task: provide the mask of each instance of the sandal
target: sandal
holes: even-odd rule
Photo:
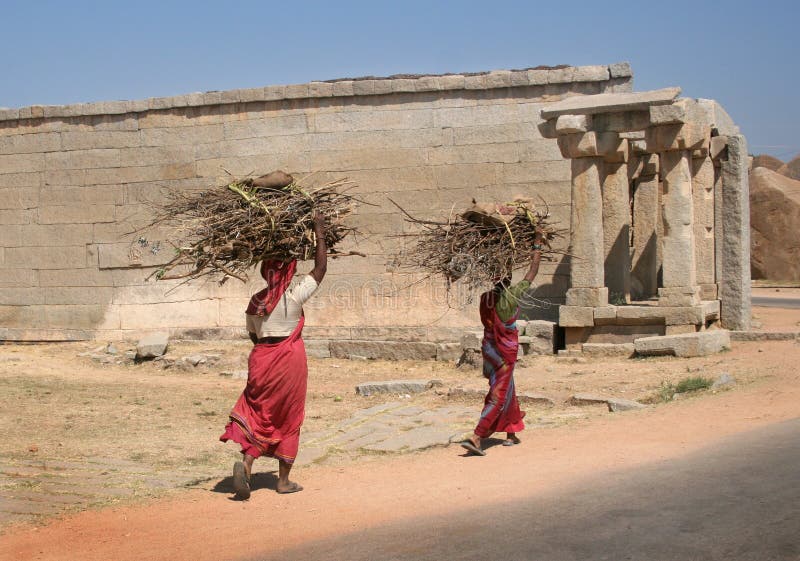
[[[250,498],[251,492],[249,481],[244,463],[240,461],[234,462],[233,471],[233,485],[236,498],[240,500],[247,500]]]
[[[467,450],[473,454],[481,456],[485,456],[486,452],[474,444],[471,440],[468,439],[461,442],[460,445]]]

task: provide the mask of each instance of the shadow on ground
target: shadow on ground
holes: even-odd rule
[[[278,479],[276,470],[265,472],[257,472],[252,474],[250,481],[251,492],[256,492],[265,489],[275,491]],[[217,482],[211,490],[213,492],[227,494],[234,494],[233,481],[233,477],[229,476]]]
[[[800,558],[800,418],[729,439],[680,459],[655,463],[635,470],[604,473],[580,485],[503,504],[496,504],[444,516],[421,516],[415,520],[382,527],[370,528],[288,550],[265,553],[250,559],[357,560],[476,560],[493,559],[516,560],[639,560],[658,561],[719,560],[786,561]],[[535,466],[520,466],[536,477]]]

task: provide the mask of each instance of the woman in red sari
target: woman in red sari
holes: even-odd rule
[[[518,352],[518,333],[516,323],[519,312],[519,300],[530,287],[538,272],[544,240],[542,233],[537,231],[532,261],[523,281],[511,287],[511,278],[502,279],[492,290],[482,294],[480,302],[480,315],[484,330],[482,348],[484,377],[488,379],[490,388],[478,423],[472,435],[460,444],[472,454],[485,455],[481,439],[490,437],[494,432],[507,432],[507,437],[503,444],[509,446],[521,443],[516,434],[524,429],[523,418],[525,414],[520,408],[515,389],[513,374]]]
[[[304,323],[302,305],[314,292],[325,275],[327,266],[327,250],[325,240],[324,218],[315,212],[314,225],[316,240],[314,268],[296,287],[288,289],[296,268],[296,261],[264,260],[261,266],[261,275],[267,282],[267,288],[253,295],[246,311],[247,328],[254,345],[248,360],[248,379],[245,389],[229,415],[230,419],[220,440],[224,442],[232,440],[241,446],[243,461],[236,461],[233,468],[233,481],[236,497],[245,501],[250,495],[249,481],[254,460],[262,455],[277,458],[279,462],[279,476],[276,488],[277,493],[291,493],[303,490],[301,485],[289,480],[289,474],[298,451],[300,430],[303,421],[308,373],[305,349],[301,335]]]

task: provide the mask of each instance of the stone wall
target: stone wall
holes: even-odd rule
[[[129,337],[160,328],[191,337],[243,335],[243,312],[248,296],[260,283],[189,284],[144,281],[169,255],[166,234],[155,230],[132,234],[152,216],[148,202],[160,200],[163,188],[196,189],[227,183],[226,178],[281,169],[305,178],[312,185],[343,176],[355,181],[364,204],[353,221],[365,235],[342,249],[359,249],[369,256],[333,260],[323,287],[307,308],[309,334],[319,339],[366,338],[352,330],[366,327],[381,331],[377,339],[457,340],[446,334],[477,322],[476,306],[464,294],[448,293],[439,281],[416,283],[420,278],[395,268],[392,259],[407,225],[386,199],[390,198],[420,218],[439,216],[467,206],[472,198],[504,200],[518,193],[546,199],[556,220],[569,227],[570,163],[562,158],[555,140],[542,138],[540,108],[570,95],[631,91],[632,74],[627,63],[604,66],[549,68],[461,75],[397,77],[309,83],[131,101],[0,109],[0,340],[52,340]],[[561,262],[543,264],[536,296],[557,306],[530,308],[528,317],[554,319],[566,289],[568,271]]]

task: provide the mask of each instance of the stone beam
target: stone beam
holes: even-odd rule
[[[627,140],[621,138],[617,133],[609,132],[591,132],[564,134],[558,136],[558,143],[562,156],[569,159],[591,157],[604,157],[609,161],[622,162],[628,160],[628,149]]]
[[[579,115],[577,114],[589,115],[604,113],[631,111],[647,111],[651,105],[671,104],[679,95],[682,89],[676,87],[657,90],[631,93],[610,93],[581,96],[574,96],[552,104],[541,110],[542,118],[549,119],[568,114]]]
[[[645,139],[647,151],[653,153],[659,153],[674,150],[698,150],[707,149],[711,139],[711,127],[707,125],[690,123],[686,124],[675,124],[655,126],[647,129]]]

